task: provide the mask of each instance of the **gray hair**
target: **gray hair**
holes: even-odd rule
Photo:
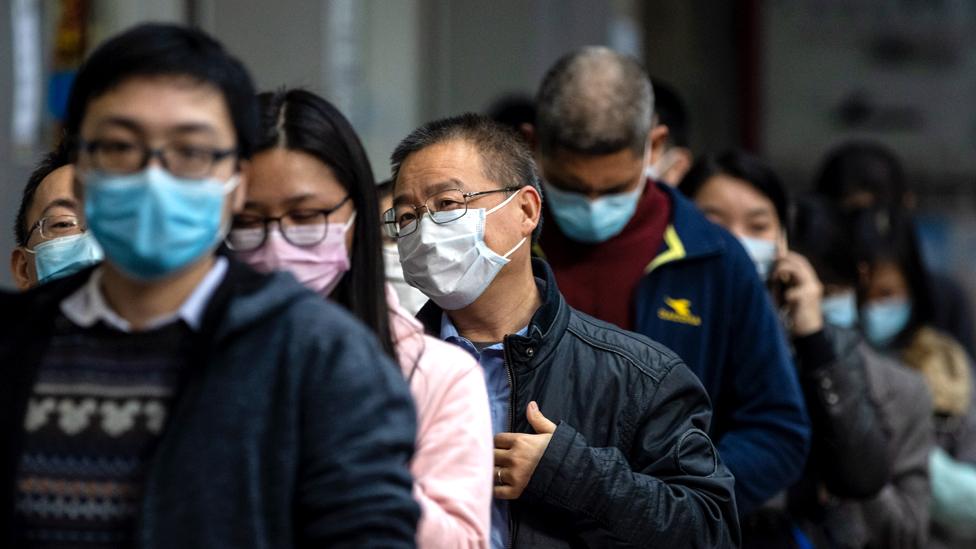
[[[402,163],[411,155],[429,147],[446,142],[459,140],[473,145],[479,153],[484,177],[505,187],[521,188],[531,185],[542,197],[542,191],[537,168],[531,152],[523,140],[510,128],[480,114],[467,113],[461,115],[428,122],[415,130],[402,140],[391,155],[392,179],[395,186]],[[537,240],[542,224],[541,218],[533,234],[533,241]]]
[[[574,51],[559,59],[544,77],[536,98],[537,110],[536,132],[539,146],[543,154],[550,154],[560,149],[587,154],[609,154],[628,148],[639,154],[643,154],[652,121],[654,100],[653,91],[648,74],[636,59],[602,46],[589,46]]]

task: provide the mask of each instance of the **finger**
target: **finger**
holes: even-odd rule
[[[521,435],[516,433],[503,433],[505,432],[497,434],[494,438],[494,447],[502,449],[510,449]]]
[[[802,301],[805,297],[806,289],[797,287],[788,290],[783,294],[785,300],[790,303],[794,303]]]
[[[511,450],[502,450],[496,448],[494,451],[494,462],[496,466],[503,467],[508,467],[512,466],[514,462]]]
[[[543,415],[538,405],[535,401],[529,403],[527,410],[527,417],[528,421],[537,434],[550,434],[555,432],[557,426]]]
[[[520,492],[516,488],[511,486],[504,485],[502,486],[494,486],[494,497],[498,499],[507,500],[514,500],[519,498]]]

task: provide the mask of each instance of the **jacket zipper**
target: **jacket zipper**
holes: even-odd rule
[[[511,362],[509,358],[509,348],[508,341],[503,342],[503,365],[507,374],[510,388],[509,403],[509,432],[515,433],[515,396],[516,392],[514,371],[511,366]],[[509,524],[509,538],[508,549],[514,548],[516,530],[512,506],[510,503],[508,520]],[[504,339],[508,340],[508,336]]]

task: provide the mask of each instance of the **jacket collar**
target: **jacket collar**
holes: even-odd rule
[[[716,227],[710,223],[691,201],[675,189],[661,183],[656,184],[668,194],[671,206],[672,218],[665,230],[664,241],[661,251],[645,268],[645,273],[649,273],[666,264],[718,254],[725,250],[725,245]]]
[[[568,323],[570,309],[558,289],[554,275],[549,266],[542,259],[532,258],[533,273],[539,290],[542,303],[531,319],[525,336],[509,335],[505,338],[506,355],[515,367],[532,369],[543,363],[559,343]],[[432,301],[428,302],[417,315],[428,334],[438,338],[440,332],[443,310]]]

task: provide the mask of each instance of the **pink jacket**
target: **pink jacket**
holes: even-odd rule
[[[391,312],[391,327],[400,365],[409,381],[418,416],[416,451],[410,468],[414,479],[414,497],[421,506],[422,514],[418,527],[417,542],[420,548],[489,548],[493,471],[493,438],[487,393],[481,368],[469,354],[455,346],[425,335],[422,325],[400,307],[395,292],[388,288],[387,294]]]

